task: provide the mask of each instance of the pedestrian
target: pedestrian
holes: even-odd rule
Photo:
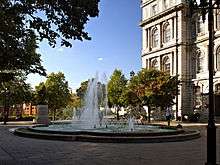
[[[168,123],[168,126],[170,126],[171,114],[171,107],[167,107],[166,110],[166,119]]]

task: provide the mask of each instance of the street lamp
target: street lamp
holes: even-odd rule
[[[213,9],[219,9],[220,4],[219,0],[200,0],[200,4],[198,6],[197,1],[199,0],[190,0],[190,4],[191,12],[192,13],[194,8],[194,10],[199,10],[202,16],[203,21],[205,21],[207,12],[208,14],[208,27],[209,35],[208,54],[208,59],[209,79],[209,113],[207,131],[207,160],[206,165],[216,165],[216,129],[214,116],[215,112],[214,107],[214,101],[213,82],[213,76],[214,72],[213,68],[214,64],[213,50],[214,44],[214,27],[213,23],[214,23]]]
[[[9,114],[8,109],[8,101],[9,91],[6,87],[4,90],[4,124],[5,126],[8,120],[8,112]]]

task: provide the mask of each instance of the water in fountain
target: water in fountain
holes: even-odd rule
[[[98,93],[98,74],[95,75],[97,76],[93,79],[90,79],[88,83],[88,87],[87,90],[85,97],[85,105],[82,110],[82,113],[79,120],[80,126],[82,128],[86,129],[98,127],[100,122],[99,116],[98,99],[97,95]]]
[[[98,78],[98,74],[97,73],[95,78],[89,80],[86,94],[84,99],[85,105],[85,106],[80,110],[81,112],[79,119],[77,117],[73,117],[73,124],[79,128],[84,129],[90,129],[104,127],[108,127],[107,125],[109,124],[107,114],[109,110],[108,104],[107,87],[107,76],[104,74],[102,78],[102,83],[100,82]],[[134,122],[133,118],[129,118],[127,122],[120,123],[120,122],[114,123],[120,127],[124,127],[124,124],[127,123],[127,128],[130,132],[134,130]],[[102,105],[102,111],[98,108]],[[78,116],[80,115],[75,115]]]
[[[134,121],[133,117],[129,117],[128,122],[128,130],[130,131],[134,131]]]

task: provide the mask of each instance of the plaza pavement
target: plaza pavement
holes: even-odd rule
[[[204,165],[206,161],[206,128],[205,124],[197,124],[187,123],[182,125],[187,129],[197,129],[201,130],[201,138],[188,141],[180,142],[156,143],[132,143],[128,144],[118,143],[101,143],[79,142],[72,142],[56,141],[36,139],[20,137],[14,135],[8,130],[11,128],[19,127],[25,124],[31,125],[31,123],[9,123],[5,126],[0,124],[0,165]],[[217,163],[220,165],[220,125],[218,125],[217,132]],[[173,125],[177,123],[172,122]]]

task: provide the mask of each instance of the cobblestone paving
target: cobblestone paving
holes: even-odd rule
[[[15,136],[7,130],[11,127],[0,126],[0,165],[204,165],[206,160],[206,129],[203,127],[196,127],[201,130],[202,137],[194,140],[182,142],[156,143],[119,144],[109,143],[100,143],[78,142],[69,142],[45,140],[26,138]],[[218,127],[217,132],[217,160],[219,165],[220,165],[220,130]]]

